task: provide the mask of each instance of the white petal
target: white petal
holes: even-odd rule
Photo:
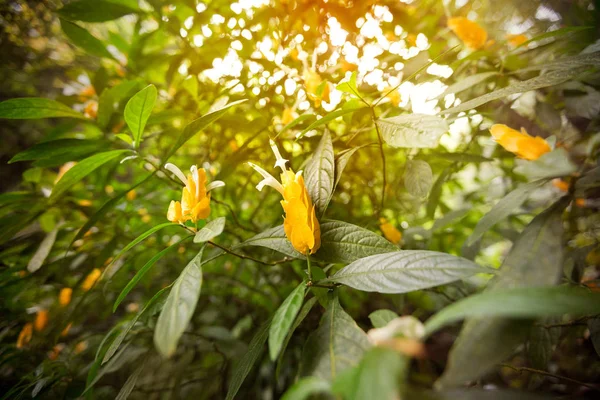
[[[180,179],[183,183],[186,187],[188,183],[185,174],[175,165],[171,163],[166,163],[164,167],[166,169],[171,172]]]
[[[273,176],[266,171],[260,167],[253,163],[249,162],[249,165],[263,176],[264,179],[257,186],[257,188],[260,192],[265,185],[272,187],[278,191],[283,195],[283,187],[280,182],[276,180]]]
[[[276,161],[275,166],[281,168],[284,173],[285,171],[285,164],[286,164],[288,160],[284,159],[281,155],[279,150],[275,142],[271,139],[270,140],[270,145],[272,149],[272,150],[276,157]]]
[[[222,181],[217,180],[212,182],[206,186],[206,191],[209,192],[214,189],[225,186],[225,183]]]
[[[192,177],[194,181],[196,189],[196,198],[198,198],[200,193],[199,181],[199,177],[198,170],[196,165],[192,165],[190,169],[191,173],[192,173]]]

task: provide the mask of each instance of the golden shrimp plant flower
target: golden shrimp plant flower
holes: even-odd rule
[[[260,192],[265,186],[269,186],[277,190],[283,197],[281,204],[285,212],[284,221],[284,229],[286,236],[296,250],[303,254],[314,254],[319,248],[321,244],[320,231],[320,225],[316,217],[316,211],[309,194],[308,194],[301,171],[295,172],[291,169],[286,168],[287,160],[282,157],[275,143],[271,139],[270,144],[276,158],[275,167],[279,167],[282,171],[281,176],[281,182],[277,181],[274,177],[262,168],[252,163],[248,164],[253,168],[264,178],[256,187]]]
[[[495,140],[506,150],[515,154],[519,157],[531,161],[536,160],[542,155],[551,151],[551,147],[542,137],[531,137],[523,127],[520,132],[509,127],[503,124],[495,124],[490,129],[490,131]]]
[[[225,183],[221,181],[214,181],[206,186],[206,171],[202,168],[198,169],[195,164],[190,168],[190,172],[187,176],[175,165],[171,163],[166,163],[165,168],[181,180],[184,186],[182,193],[181,202],[177,201],[171,201],[167,214],[167,219],[172,222],[177,222],[184,225],[186,221],[190,221],[195,224],[197,221],[205,219],[210,215],[210,191],[219,187],[225,186]]]
[[[380,218],[380,228],[385,238],[391,242],[396,245],[400,244],[402,238],[402,234],[394,225],[389,222],[384,218]]]
[[[448,19],[448,26],[459,38],[466,46],[472,50],[478,50],[484,47],[486,43],[488,35],[486,30],[479,25],[479,24],[464,17],[454,17]]]

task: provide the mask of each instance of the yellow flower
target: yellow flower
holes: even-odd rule
[[[76,165],[76,162],[71,161],[64,164],[60,167],[56,178],[54,182],[55,185],[62,177],[63,177],[66,172]]]
[[[37,312],[35,321],[34,322],[34,327],[36,331],[43,331],[47,325],[48,319],[48,311],[42,309]]]
[[[529,39],[524,34],[512,35],[508,34],[510,35],[506,35],[506,38],[509,44],[514,47],[517,47],[526,42]]]
[[[402,234],[395,226],[390,223],[384,218],[380,218],[380,228],[385,238],[394,244],[398,245],[402,239]]]
[[[59,294],[59,304],[62,306],[67,306],[71,301],[72,293],[72,289],[70,288],[62,288]]]
[[[101,275],[101,271],[99,268],[95,268],[87,275],[84,281],[81,286],[82,290],[87,291],[89,290],[94,286]]]
[[[77,354],[79,354],[83,352],[88,348],[88,344],[87,341],[83,340],[85,341],[78,342],[75,347],[74,349],[74,353]]]
[[[67,336],[72,326],[72,322],[71,322],[67,324],[67,325],[62,331],[60,335],[62,337],[63,337]]]
[[[390,100],[390,102],[393,106],[398,107],[401,101],[401,96],[398,90],[397,89],[390,92],[390,93],[386,95],[386,98]],[[393,87],[389,87],[384,90],[384,93],[387,93]]]
[[[321,92],[322,93],[318,93],[321,85],[323,81],[321,77],[315,70],[311,69],[305,69],[303,78],[305,82],[305,86],[308,97],[315,103],[315,107],[319,107],[322,100],[329,102],[330,100],[330,90],[329,83],[326,81]]]
[[[30,321],[29,323],[25,324],[19,334],[16,346],[18,349],[22,348],[30,342],[32,337],[33,331],[33,325]]]
[[[559,178],[557,178],[552,180],[552,183],[554,187],[563,192],[568,192],[570,187],[569,183]]]
[[[315,208],[307,191],[301,171],[294,173],[294,171],[285,167],[287,160],[283,159],[275,143],[271,139],[270,144],[276,158],[275,167],[279,167],[282,171],[281,176],[281,182],[277,181],[272,175],[260,167],[250,162],[249,165],[261,174],[264,179],[256,187],[260,191],[266,186],[271,186],[284,196],[281,204],[285,212],[284,223],[284,229],[286,236],[296,250],[303,254],[314,254],[319,248],[321,244],[320,235],[320,225],[316,217],[316,213]]]
[[[98,102],[94,101],[89,101],[86,105],[84,109],[84,115],[88,117],[89,118],[94,119],[97,117],[98,107]]]
[[[290,123],[295,120],[298,116],[297,115],[293,109],[288,107],[285,107],[281,117],[281,124],[286,125]]]
[[[167,163],[164,168],[170,171],[186,186],[183,188],[181,202],[175,201],[171,201],[167,214],[167,219],[172,222],[177,222],[183,224],[189,220],[195,223],[199,220],[206,219],[210,213],[210,191],[219,187],[225,186],[224,182],[220,181],[215,181],[206,186],[206,173],[203,168],[199,169],[194,165],[190,168],[191,173],[186,177],[178,167],[171,163]]]
[[[495,124],[490,129],[491,134],[500,145],[508,151],[514,153],[519,157],[528,160],[536,160],[544,154],[551,151],[549,144],[542,137],[531,137],[522,127],[521,132],[510,128],[503,124]]]
[[[132,201],[136,199],[137,195],[136,191],[135,190],[131,190],[126,194],[126,198],[128,201]]]
[[[488,36],[486,30],[481,27],[480,25],[475,22],[463,17],[454,17],[448,19],[448,26],[463,42],[467,47],[473,50],[477,50],[481,48],[485,45]]]

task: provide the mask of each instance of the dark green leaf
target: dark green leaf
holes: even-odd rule
[[[399,315],[391,310],[384,309],[378,310],[373,312],[368,316],[374,328],[381,328],[385,326],[392,320],[399,317]]]
[[[31,273],[35,272],[41,267],[48,256],[56,240],[56,238],[59,228],[57,227],[47,234],[40,244],[40,245],[30,260],[27,266],[27,270]]]
[[[52,118],[65,117],[85,119],[84,115],[79,113],[67,106],[54,100],[43,98],[17,98],[4,101],[0,103],[0,118],[9,119],[33,119]]]
[[[208,223],[199,231],[195,235],[194,239],[194,243],[203,243],[213,239],[218,236],[222,233],[225,226],[226,218],[224,217],[220,217],[214,220],[213,220]]]
[[[115,399],[116,400],[126,400],[134,389],[138,379],[145,366],[145,363],[142,363],[129,377]]]
[[[105,0],[93,0],[93,6],[89,0],[77,0],[69,3],[57,11],[60,16],[68,20],[82,21],[87,22],[103,22],[113,20],[132,13],[139,11],[128,6],[111,1]]]
[[[107,58],[114,58],[107,49],[103,42],[92,35],[87,30],[72,22],[60,18],[61,27],[66,36],[77,46],[81,48],[88,53],[95,56]]]
[[[66,157],[70,158],[68,161],[74,160],[84,155],[96,152],[106,146],[104,141],[72,139],[60,139],[57,140],[39,143],[15,155],[9,162],[10,163],[21,161],[26,161],[48,159],[59,157]]]

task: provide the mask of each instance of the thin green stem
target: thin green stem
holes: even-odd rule
[[[309,283],[313,284],[312,283],[312,275],[311,266],[310,255],[310,251],[307,251],[306,256],[307,262],[307,266]]]

